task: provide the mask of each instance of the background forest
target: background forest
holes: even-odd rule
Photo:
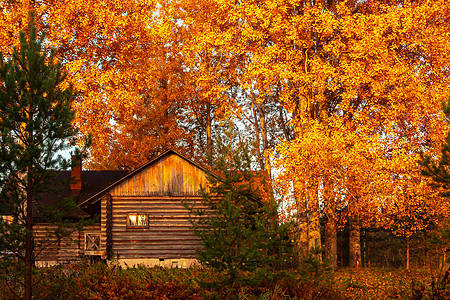
[[[300,254],[322,246],[331,266],[411,266],[437,268],[442,267],[448,245],[449,198],[442,196],[443,188],[432,184],[432,179],[421,174],[421,154],[437,162],[450,125],[441,106],[450,96],[450,2],[442,0],[382,1],[295,0],[196,0],[152,1],[82,0],[0,1],[0,51],[6,54],[19,45],[19,30],[27,31],[29,11],[34,11],[37,30],[46,33],[45,46],[56,49],[56,55],[68,75],[63,85],[73,87],[77,93],[74,124],[80,133],[79,142],[83,147],[84,136],[93,135],[87,166],[92,169],[133,169],[170,147],[198,162],[207,162],[206,153],[216,154],[214,140],[231,119],[252,148],[254,168],[270,173],[277,200],[282,201],[283,217],[295,222]]]

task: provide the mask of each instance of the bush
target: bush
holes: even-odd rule
[[[236,282],[231,286],[220,280],[227,276],[226,271],[219,271],[205,268],[171,269],[157,267],[151,268],[142,267],[123,269],[116,265],[108,265],[100,263],[91,265],[83,264],[42,268],[37,268],[33,290],[35,299],[62,299],[66,300],[79,299],[233,299],[341,299],[340,295],[332,289],[330,285],[317,282],[310,282],[302,280],[299,270],[279,270],[260,280],[258,284],[251,285],[246,282]],[[0,284],[1,290],[1,299],[17,299],[10,291]],[[251,278],[254,274],[248,271],[241,271],[240,276]],[[201,287],[198,282],[204,283]]]

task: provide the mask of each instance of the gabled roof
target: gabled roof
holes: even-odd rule
[[[122,183],[155,164],[160,160],[171,155],[176,155],[184,161],[198,169],[206,174],[214,177],[220,179],[220,172],[216,172],[212,173],[205,168],[173,150],[168,150],[133,171],[115,171],[109,170],[89,171],[82,171],[81,177],[82,187],[79,195],[76,200],[78,208],[70,212],[68,217],[78,218],[79,217],[88,217],[90,213],[97,211],[98,201],[107,193]],[[39,198],[38,203],[33,205],[33,215],[37,217],[44,218],[49,207],[59,209],[59,199],[63,199],[71,196],[70,180],[72,175],[71,171],[60,171],[53,180],[55,181],[49,185],[52,187],[57,187],[50,191],[42,193]],[[65,185],[57,186],[56,182],[65,182]],[[262,172],[263,177],[267,179],[266,173]],[[260,180],[257,180],[257,184],[261,184]]]
[[[173,150],[167,150],[167,151],[158,156],[131,172],[99,191],[95,194],[92,195],[88,198],[84,198],[84,200],[79,202],[79,207],[85,208],[95,203],[100,200],[103,195],[104,195],[113,188],[130,178],[141,172],[145,169],[153,164],[160,159],[170,155],[176,155],[198,168],[205,172],[205,173],[209,173],[208,170],[177,152]]]
[[[61,201],[72,196],[72,193],[70,183],[72,176],[72,171],[48,171],[53,173],[46,188],[40,192],[36,191],[34,195],[32,208],[33,212],[33,218],[41,219],[45,221],[52,212],[60,210],[62,209]],[[78,197],[74,199],[76,205],[91,197],[129,173],[129,171],[83,171],[81,179],[82,183],[82,188]],[[64,214],[67,218],[72,218],[89,217],[90,215],[77,206]],[[2,196],[0,200],[3,201],[7,201],[8,197],[4,197]],[[0,214],[8,215],[8,211],[1,211]]]
[[[72,175],[70,171],[60,171],[52,181],[55,183],[51,185],[56,188],[54,191],[49,191],[39,195],[39,199],[37,204],[33,205],[33,214],[37,217],[45,217],[45,210],[51,207],[55,209],[59,209],[59,199],[64,199],[71,196],[70,180]],[[84,201],[119,179],[125,176],[130,171],[83,171],[81,179],[82,183],[82,188],[79,196],[75,199],[76,205]],[[80,209],[69,212],[68,217],[87,217],[88,215]],[[64,185],[57,187],[56,183],[64,183]]]

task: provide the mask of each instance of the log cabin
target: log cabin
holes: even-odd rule
[[[71,182],[66,185],[62,196],[76,196],[77,210],[72,212],[72,219],[97,217],[97,222],[80,230],[74,230],[62,239],[57,239],[49,235],[52,225],[40,221],[35,227],[36,241],[49,241],[36,249],[36,263],[41,266],[76,262],[84,259],[116,261],[123,266],[132,266],[139,265],[173,267],[188,267],[196,262],[195,255],[201,244],[190,228],[189,211],[183,206],[184,201],[201,203],[200,189],[207,187],[207,172],[204,168],[174,151],[170,150],[131,172],[121,171],[82,171],[81,165],[70,171],[60,171],[57,179],[71,178]],[[49,206],[57,199],[50,195],[45,200]]]

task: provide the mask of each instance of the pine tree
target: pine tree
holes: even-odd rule
[[[35,261],[33,233],[33,202],[39,202],[39,194],[47,190],[57,171],[67,167],[69,163],[56,153],[69,147],[67,140],[77,134],[71,125],[74,115],[71,105],[74,95],[72,88],[63,88],[64,75],[61,70],[61,65],[57,63],[53,52],[45,49],[44,35],[37,36],[32,13],[30,12],[29,33],[20,32],[20,49],[14,48],[11,57],[5,57],[0,52],[0,177],[1,195],[0,204],[1,214],[7,217],[0,222],[0,249],[5,254],[12,254],[24,269],[24,295],[17,295],[21,298],[32,299],[32,273]]]
[[[440,194],[445,197],[450,197],[450,176],[449,172],[450,164],[450,132],[446,136],[445,142],[441,150],[441,156],[437,164],[430,155],[425,155],[421,153],[421,159],[419,163],[423,168],[421,172],[423,175],[432,178],[434,187],[438,188],[442,188],[444,191]],[[450,123],[450,97],[446,104],[445,100],[442,104],[444,114],[445,113],[447,121]]]
[[[269,190],[268,178],[261,172],[251,171],[251,158],[247,143],[237,136],[231,124],[229,131],[224,135],[216,139],[216,155],[213,160],[213,170],[208,179],[209,183],[208,190],[203,191],[203,205],[206,209],[196,209],[195,206],[190,207],[192,226],[195,233],[200,238],[204,248],[198,252],[198,259],[204,265],[217,269],[226,271],[230,283],[243,279],[242,272],[251,271],[255,276],[246,276],[246,280],[256,280],[267,279],[267,271],[273,275],[275,270],[283,264],[293,260],[294,253],[293,240],[289,237],[290,229],[290,223],[279,223],[277,206]]]
[[[450,166],[450,132],[448,132],[444,143],[441,150],[441,155],[438,162],[432,159],[431,155],[425,155],[421,152],[421,159],[419,163],[422,167],[421,174],[427,177],[430,177],[433,181],[432,185],[433,187],[441,190],[440,195],[444,197],[450,197],[450,172],[449,174]],[[447,102],[443,101],[442,104],[443,111],[446,117],[447,122],[450,123],[450,97]],[[441,229],[441,235],[442,237],[450,235],[450,229],[445,227]]]

